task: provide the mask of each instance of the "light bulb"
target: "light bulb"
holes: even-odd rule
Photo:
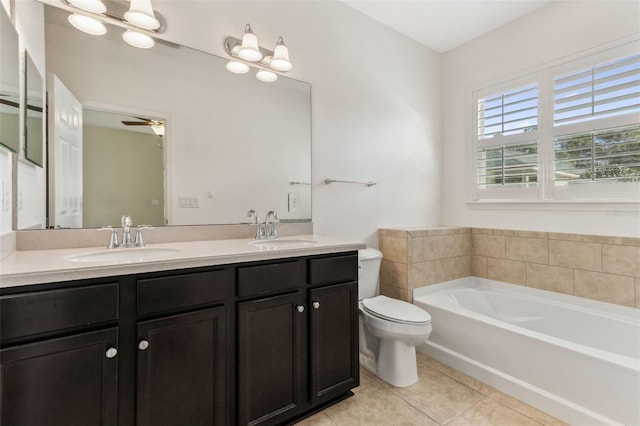
[[[130,23],[141,28],[152,30],[160,27],[160,22],[155,18],[150,0],[131,0],[131,5],[129,10],[124,15],[125,19]]]
[[[86,16],[77,14],[73,14],[68,17],[68,21],[76,28],[86,33],[93,35],[101,35],[106,34],[107,30],[104,24],[100,21],[96,19]]]
[[[245,28],[245,32],[243,36],[240,50],[238,52],[238,56],[243,59],[252,62],[256,62],[261,60],[263,56],[259,49],[257,38],[254,33],[253,33],[249,24],[247,24]]]
[[[242,74],[247,73],[250,69],[250,67],[246,64],[241,62],[230,60],[226,65],[227,70],[233,73],[238,74]]]
[[[149,36],[149,35],[130,30],[128,30],[123,33],[122,37],[125,42],[134,47],[141,48],[145,49],[153,47],[155,43],[152,37]]]
[[[256,74],[256,78],[261,81],[264,82],[272,82],[276,81],[278,77],[277,76],[276,74],[270,71],[263,70],[259,70]]]
[[[72,5],[83,10],[93,13],[100,14],[106,12],[106,7],[101,0],[68,0]]]
[[[279,37],[275,48],[273,57],[269,65],[274,69],[285,72],[292,69],[292,65],[289,59],[288,49],[284,43],[282,37]]]

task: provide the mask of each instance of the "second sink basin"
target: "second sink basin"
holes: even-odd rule
[[[159,248],[137,247],[138,248],[121,249],[123,248],[109,249],[68,256],[66,260],[77,262],[133,262],[153,259],[178,253],[178,250],[167,248]]]

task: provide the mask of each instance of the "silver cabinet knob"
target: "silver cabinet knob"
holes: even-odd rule
[[[304,306],[300,305],[297,306],[297,311],[301,313],[304,312],[305,308]]]
[[[110,359],[114,358],[117,354],[118,351],[117,350],[115,347],[111,347],[107,349],[106,354],[105,354],[108,359]]]
[[[146,340],[141,340],[138,345],[139,350],[143,350],[142,351],[146,350],[149,346],[149,342]]]
[[[313,308],[318,309],[320,307],[320,303],[318,301],[314,301],[312,304]]]

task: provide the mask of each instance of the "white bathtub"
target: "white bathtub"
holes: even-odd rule
[[[640,425],[640,310],[551,292],[474,277],[467,277],[414,290],[414,303],[431,314],[433,331],[427,343],[417,349],[422,352],[523,401],[574,425],[597,424],[615,424]]]

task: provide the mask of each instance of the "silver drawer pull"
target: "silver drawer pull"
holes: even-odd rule
[[[297,306],[297,311],[301,313],[304,312],[305,309],[304,306],[300,305]]]
[[[111,347],[107,349],[106,354],[105,354],[108,359],[110,359],[114,358],[117,354],[118,351],[117,350],[115,347]]]
[[[146,350],[149,346],[149,342],[146,340],[141,340],[138,345],[139,350],[143,350],[142,351]]]
[[[312,304],[313,308],[318,309],[319,309],[320,305],[320,304],[318,301],[314,301]]]

